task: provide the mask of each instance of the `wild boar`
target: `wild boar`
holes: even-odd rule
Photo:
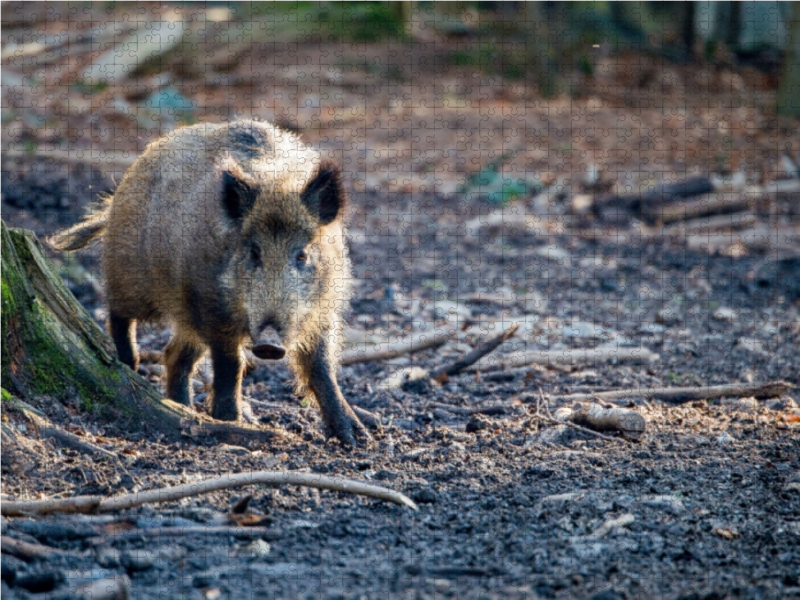
[[[343,317],[351,293],[351,268],[346,247],[343,219],[346,197],[340,170],[293,135],[264,122],[240,121],[229,124],[202,124],[179,129],[150,144],[125,174],[114,193],[78,224],[53,236],[49,241],[54,248],[66,251],[80,249],[96,238],[102,238],[102,262],[106,280],[109,312],[108,326],[121,361],[136,370],[138,359],[135,337],[137,320],[170,320],[174,335],[164,351],[168,398],[191,406],[190,381],[194,366],[208,348],[214,368],[211,415],[224,421],[241,418],[242,348],[252,343],[254,355],[274,360],[288,354],[299,392],[316,398],[327,432],[348,445],[369,440],[369,435],[341,393],[336,375]]]

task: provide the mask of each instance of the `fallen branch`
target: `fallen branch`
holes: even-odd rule
[[[545,366],[552,368],[560,368],[566,365],[586,364],[617,361],[633,361],[648,363],[659,360],[661,356],[643,347],[600,347],[591,349],[535,350],[498,357],[498,362],[480,370],[492,371],[513,369],[533,364]]]
[[[754,397],[758,399],[766,399],[780,396],[795,387],[791,384],[783,381],[776,381],[764,383],[740,383],[711,386],[648,388],[635,388],[602,392],[552,396],[548,397],[551,402],[563,403],[574,402],[589,402],[598,399],[604,401],[613,402],[633,398],[642,398],[659,400],[677,404],[695,400],[713,399],[727,396],[748,397]]]
[[[519,328],[519,324],[514,324],[500,334],[488,340],[457,361],[449,365],[436,369],[430,373],[430,378],[440,383],[445,382],[449,377],[457,374],[479,361],[483,357],[490,353],[514,335]]]
[[[427,349],[440,346],[455,334],[455,329],[446,329],[438,334],[425,333],[395,342],[375,345],[372,350],[351,350],[343,352],[340,364],[344,366],[378,360],[386,360]]]
[[[100,447],[80,439],[77,435],[68,432],[56,426],[47,419],[39,415],[23,406],[20,406],[20,409],[28,420],[37,428],[41,436],[53,439],[59,442],[64,446],[85,454],[102,456],[114,460],[118,457],[113,453]],[[23,405],[22,400],[17,403]]]
[[[590,405],[577,410],[565,407],[556,410],[555,415],[556,421],[569,422],[599,432],[611,431],[618,432],[631,440],[639,440],[645,432],[646,426],[646,419],[639,413],[630,409],[616,408],[607,409],[597,405]]]
[[[62,551],[44,545],[18,540],[9,536],[2,536],[0,539],[0,547],[3,554],[7,554],[29,562],[41,559],[46,560],[65,555]]]
[[[79,496],[71,498],[37,501],[23,501],[3,502],[0,511],[4,516],[12,516],[109,512],[127,509],[149,503],[176,501],[186,497],[249,485],[259,484],[276,485],[287,484],[368,496],[406,506],[416,510],[416,505],[405,495],[385,488],[339,477],[332,477],[316,474],[289,472],[261,471],[224,475],[201,481],[144,492],[139,492],[108,498],[97,496]]]

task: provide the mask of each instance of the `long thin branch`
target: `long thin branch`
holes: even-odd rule
[[[201,494],[255,484],[269,484],[276,485],[285,484],[302,486],[367,496],[406,506],[416,510],[416,504],[403,494],[381,487],[339,477],[329,477],[324,475],[292,472],[261,471],[225,475],[179,486],[129,494],[108,498],[97,496],[79,496],[71,498],[39,501],[23,501],[3,502],[0,508],[1,515],[8,516],[110,512],[136,507],[146,503],[167,502]]]
[[[762,399],[780,396],[794,387],[791,383],[780,381],[774,381],[765,383],[739,383],[709,386],[646,388],[633,388],[593,393],[585,393],[555,396],[549,396],[550,401],[561,404],[569,402],[590,402],[598,399],[611,402],[637,397],[660,400],[677,404],[695,400],[712,399],[729,396],[750,397]]]
[[[482,358],[494,350],[514,335],[519,328],[519,324],[514,324],[500,334],[488,340],[457,361],[449,365],[436,369],[430,373],[430,378],[436,381],[455,375],[477,362]]]

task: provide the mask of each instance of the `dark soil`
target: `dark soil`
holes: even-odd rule
[[[382,219],[380,235],[365,235],[377,197],[354,196],[352,254],[359,282],[350,322],[368,328],[413,328],[416,315],[381,313],[383,289],[395,282],[406,297],[438,299],[443,293],[425,286],[433,279],[441,281],[453,300],[510,281],[539,292],[547,302],[547,315],[603,324],[616,340],[659,352],[661,360],[650,365],[588,364],[570,371],[541,369],[503,383],[488,383],[472,375],[457,376],[443,386],[423,386],[418,393],[372,390],[390,372],[410,363],[432,368],[446,360],[441,351],[342,369],[342,388],[350,401],[378,414],[385,424],[371,448],[349,451],[322,437],[316,409],[299,405],[285,366],[259,366],[245,382],[255,418],[286,429],[286,443],[238,448],[192,439],[168,446],[151,434],[135,435],[79,417],[71,407],[40,403],[54,422],[79,424],[94,442],[118,453],[118,465],[37,441],[38,461],[23,472],[6,467],[2,492],[19,497],[121,493],[247,470],[303,470],[367,480],[404,492],[420,505],[417,512],[372,500],[304,489],[260,488],[219,493],[116,515],[117,529],[210,522],[245,494],[254,494],[248,511],[269,516],[274,529],[268,554],[254,556],[248,541],[210,535],[174,539],[148,536],[115,542],[114,532],[92,539],[63,539],[39,532],[39,541],[69,551],[65,558],[30,564],[4,556],[3,597],[38,598],[35,588],[63,590],[79,581],[128,574],[135,598],[178,597],[652,598],[786,598],[800,594],[800,435],[779,417],[796,406],[794,395],[766,402],[735,398],[672,407],[637,397],[636,387],[778,379],[798,383],[798,305],[775,290],[752,290],[743,277],[755,260],[693,253],[660,238],[627,245],[560,235],[539,236],[511,231],[467,237],[445,224],[466,222],[474,216],[459,203],[433,198],[389,198],[390,216]],[[641,443],[604,440],[530,418],[539,394],[630,387],[629,403],[648,418],[648,432]],[[473,323],[527,313],[525,301],[473,306]],[[463,407],[501,405],[505,414],[472,418],[442,409],[441,404]],[[106,531],[107,518],[61,517],[41,521]],[[139,330],[144,349],[160,349],[168,338],[167,330],[147,326]],[[558,335],[541,338],[552,347],[579,347],[603,341]],[[659,328],[654,314],[680,296],[677,321]],[[30,520],[10,519],[3,526],[18,539],[31,539]],[[535,251],[546,244],[567,248],[572,258],[552,260]],[[733,322],[709,316],[721,305],[737,311]],[[512,353],[533,342],[515,338],[499,351]],[[90,289],[82,288],[89,309],[101,305]],[[603,524],[626,515],[627,525],[600,529]]]

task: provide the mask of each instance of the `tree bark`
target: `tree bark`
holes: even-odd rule
[[[785,48],[783,73],[779,85],[777,101],[777,109],[779,114],[796,117],[800,117],[800,102],[798,98],[800,94],[800,69],[797,64],[800,59],[800,2],[793,2],[791,10],[791,17],[788,24],[789,33]]]

